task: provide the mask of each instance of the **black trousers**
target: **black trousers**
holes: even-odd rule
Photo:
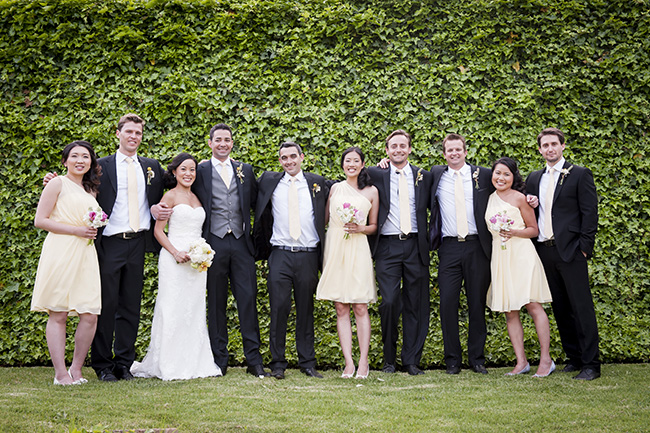
[[[136,239],[127,240],[114,237],[102,237],[98,250],[102,291],[101,295],[102,303],[101,314],[98,318],[96,333],[91,346],[91,365],[96,372],[106,368],[112,369],[117,365],[129,368],[135,359],[135,344],[138,331],[143,283],[145,244],[145,238],[142,236]]]
[[[210,341],[215,363],[225,372],[229,360],[228,343],[227,302],[229,285],[237,304],[238,314],[244,352],[248,365],[261,365],[263,361],[260,352],[260,336],[257,312],[257,284],[254,259],[247,246],[244,236],[237,239],[231,234],[227,234],[223,239],[210,234],[209,243],[216,252],[211,266],[208,271],[207,286],[208,328]]]
[[[319,252],[293,252],[273,249],[268,259],[269,272],[267,282],[269,292],[270,310],[271,314],[270,323],[270,349],[272,356],[271,369],[286,369],[288,364],[285,356],[287,323],[291,308],[292,288],[295,303],[296,319],[296,347],[299,359],[299,366],[303,368],[313,368],[316,364],[314,345],[314,330],[313,301],[318,281],[319,257]]]
[[[417,236],[406,240],[381,236],[375,255],[375,265],[377,282],[382,299],[379,308],[381,322],[384,362],[388,364],[395,364],[396,358],[399,319],[401,314],[403,331],[401,359],[403,365],[418,365],[420,361],[429,326],[429,267],[422,264],[419,255]]]
[[[444,238],[439,251],[439,258],[438,279],[440,294],[440,318],[444,344],[445,362],[447,366],[460,366],[462,362],[462,352],[459,334],[459,307],[460,293],[464,282],[468,307],[469,324],[468,333],[468,359],[470,366],[485,364],[484,348],[487,334],[485,316],[486,298],[491,279],[489,259],[485,255],[478,239],[461,242],[454,238]]]
[[[599,337],[593,301],[589,283],[587,260],[581,252],[577,253],[573,261],[567,263],[562,260],[556,246],[548,247],[538,243],[537,250],[544,267],[553,300],[552,306],[563,348],[571,364],[584,368],[590,368],[600,371],[599,350]]]

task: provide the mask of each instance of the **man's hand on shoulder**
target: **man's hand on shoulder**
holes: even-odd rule
[[[57,173],[55,172],[48,172],[44,177],[43,181],[43,185],[44,187],[53,179],[57,176]]]
[[[390,159],[388,158],[383,158],[382,160],[377,163],[377,166],[383,169],[385,169],[389,168]]]
[[[167,221],[173,213],[173,209],[169,207],[166,203],[161,202],[152,206],[151,207],[150,211],[155,220]]]
[[[526,196],[526,200],[529,206],[533,208],[533,209],[538,207],[539,203],[538,197],[534,195],[529,194]]]

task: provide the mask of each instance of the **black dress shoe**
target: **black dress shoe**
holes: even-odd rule
[[[446,370],[446,374],[455,375],[460,373],[461,372],[461,368],[458,366],[448,366]]]
[[[279,369],[279,368],[271,371],[271,376],[279,380],[284,379],[285,377],[285,370],[283,369]]]
[[[114,382],[118,381],[117,377],[115,376],[110,368],[105,368],[100,370],[96,373],[98,378],[100,381],[109,382]]]
[[[131,380],[135,379],[128,368],[125,366],[120,365],[116,365],[113,370],[113,373],[117,379],[122,380]]]
[[[561,372],[568,373],[578,371],[580,370],[580,368],[573,364],[569,363],[561,370]]]
[[[405,364],[404,369],[409,375],[420,375],[425,374],[424,372],[415,365],[406,365]]]
[[[387,363],[383,366],[382,371],[384,373],[396,373],[396,368],[394,364]]]
[[[300,371],[306,375],[310,377],[319,378],[323,378],[323,377],[315,368],[311,367],[312,368],[301,368]]]
[[[266,371],[264,369],[262,365],[258,363],[258,365],[247,366],[247,373],[261,378],[266,377],[270,377],[270,374]]]
[[[585,368],[577,375],[573,377],[573,379],[590,381],[600,377],[600,372],[594,369],[589,368]]]
[[[483,364],[477,364],[472,367],[472,370],[477,373],[482,374],[488,374],[488,370],[486,368]]]

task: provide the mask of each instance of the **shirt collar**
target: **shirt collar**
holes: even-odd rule
[[[391,170],[391,174],[396,174],[397,170],[404,171],[406,176],[412,171],[410,168],[410,164],[407,162],[405,166],[400,169],[396,168],[391,162],[390,166]]]
[[[551,168],[554,168],[556,172],[557,171],[560,171],[563,167],[565,163],[565,159],[566,158],[562,157],[560,159],[555,165],[551,166],[547,163],[546,169],[546,173],[548,173]]]
[[[213,156],[211,158],[211,162],[213,166],[216,170],[217,167],[221,166],[222,162]],[[223,161],[226,163],[230,163],[230,159],[225,160],[227,161]]]
[[[137,155],[138,154],[134,154],[134,155],[130,157],[124,154],[118,150],[116,153],[116,159],[117,163],[121,163],[125,161],[127,159],[125,158],[130,158],[136,163],[138,162]]]
[[[295,179],[299,182],[301,182],[306,179],[302,170],[300,172],[295,175]],[[284,172],[284,177],[281,179],[285,182],[289,182],[291,177],[287,172]]]
[[[470,172],[471,168],[469,164],[465,163],[459,170],[455,170],[448,166],[447,168],[450,174],[454,174],[454,172],[459,171],[462,176],[466,176],[469,170]]]

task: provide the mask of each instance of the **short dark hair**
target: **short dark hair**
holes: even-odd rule
[[[565,138],[564,134],[560,129],[552,127],[550,127],[542,130],[537,137],[537,140],[538,146],[541,146],[541,138],[548,135],[553,135],[557,136],[560,142],[560,144],[564,144],[565,142]]]
[[[125,123],[129,122],[133,122],[137,124],[142,124],[142,125],[144,129],[145,122],[141,117],[136,114],[132,113],[128,113],[121,117],[118,122],[117,129],[117,130],[121,131]]]
[[[395,136],[400,135],[404,136],[407,138],[409,147],[411,147],[411,137],[409,133],[404,130],[400,129],[396,130],[395,130],[389,134],[385,141],[385,146],[388,147],[388,144],[391,139]]]
[[[65,146],[62,153],[62,163],[65,164],[72,149],[76,147],[82,147],[89,151],[91,160],[90,169],[82,176],[82,184],[86,192],[93,193],[97,193],[99,189],[101,172],[102,174],[101,167],[97,161],[96,155],[92,146],[88,141],[77,140],[79,141],[74,141]]]
[[[496,165],[501,164],[506,166],[510,170],[513,175],[513,183],[511,188],[522,193],[526,194],[525,183],[518,169],[516,161],[511,158],[507,157],[502,157],[495,161],[492,166],[492,172],[494,172]]]
[[[466,140],[462,135],[455,133],[449,133],[444,139],[442,145],[442,150],[444,154],[446,151],[446,143],[449,141],[456,140],[460,140],[463,144],[463,150],[467,150],[466,147]]]
[[[296,148],[299,154],[301,154],[303,153],[301,147],[296,143],[291,141],[287,141],[282,143],[281,142],[278,152],[285,148],[294,147]]]
[[[232,130],[230,126],[224,123],[218,123],[211,128],[209,135],[210,140],[214,139],[213,138],[214,132],[217,130],[226,130],[230,132],[230,133],[232,139]]]

